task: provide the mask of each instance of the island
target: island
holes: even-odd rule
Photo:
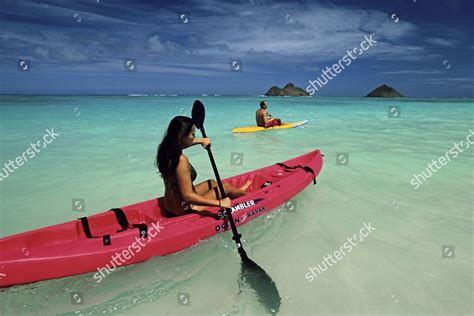
[[[309,96],[309,94],[304,90],[302,88],[296,87],[290,82],[282,89],[277,86],[273,86],[264,94],[267,96]]]
[[[375,89],[366,96],[367,97],[372,97],[391,98],[404,97],[403,95],[393,88],[384,84]]]

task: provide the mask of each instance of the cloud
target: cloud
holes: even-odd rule
[[[164,44],[160,42],[159,36],[155,35],[157,36],[153,36],[148,39],[148,46],[152,52],[162,52],[166,49],[165,48]]]
[[[454,40],[439,38],[435,38],[432,37],[425,39],[425,42],[429,44],[436,45],[444,47],[452,47],[456,46],[457,42]]]
[[[462,77],[450,77],[446,78],[435,78],[413,79],[409,79],[411,80],[415,80],[419,82],[427,84],[440,85],[455,85],[460,86],[458,85],[470,86],[474,85],[474,78]]]
[[[46,48],[41,47],[37,47],[35,50],[36,55],[43,59],[49,59],[49,50]]]
[[[119,2],[76,1],[66,5],[59,1],[50,1],[46,7],[34,1],[15,2],[7,9],[9,18],[0,21],[0,57],[29,57],[33,60],[67,65],[71,63],[93,63],[95,67],[100,64],[106,69],[113,64],[109,60],[137,59],[142,63],[172,63],[179,59],[192,63],[205,63],[211,61],[221,61],[222,66],[214,71],[229,72],[228,63],[229,58],[242,58],[247,65],[254,64],[253,71],[264,73],[267,65],[295,65],[299,66],[337,60],[349,49],[359,45],[365,35],[374,33],[378,43],[361,57],[366,59],[406,61],[440,57],[420,44],[416,37],[420,28],[414,24],[401,19],[397,24],[385,12],[318,3],[291,3],[279,2],[262,4],[259,0],[235,2],[206,0],[192,2],[186,6],[177,4],[170,6],[157,7],[146,2],[138,2],[132,6],[125,7]],[[452,41],[432,37],[426,40],[439,45],[453,45]],[[184,11],[190,19],[188,24],[179,23],[178,15]],[[195,73],[201,71],[192,67],[185,67],[183,62],[184,71]],[[76,12],[83,18],[79,23],[72,17]],[[177,72],[178,67],[166,68]]]
[[[399,75],[408,74],[423,75],[427,75],[440,74],[445,73],[445,71],[431,70],[399,70],[397,71],[392,71],[380,72],[377,74],[392,75]]]
[[[247,4],[212,1],[196,1],[192,6],[189,25],[179,25],[176,11],[162,9],[156,12],[142,11],[142,18],[131,23],[126,11],[121,12],[123,16],[117,15],[117,9],[107,7],[110,12],[98,11],[99,5],[68,8],[58,5],[48,5],[47,14],[42,20],[48,20],[57,17],[61,21],[67,19],[68,26],[71,30],[65,34],[72,34],[76,32],[85,33],[108,32],[110,37],[125,39],[129,42],[142,40],[141,36],[137,36],[136,30],[152,30],[156,33],[146,37],[146,46],[153,52],[161,53],[180,50],[180,44],[187,44],[193,47],[184,47],[180,51],[191,50],[202,55],[227,56],[232,52],[237,55],[266,56],[270,54],[277,56],[312,56],[317,59],[329,59],[358,44],[364,34],[377,32],[377,37],[391,47],[390,41],[397,41],[412,36],[417,27],[407,22],[394,23],[385,13],[371,10],[350,9],[334,5],[286,3],[277,3],[270,5]],[[49,27],[46,31],[48,37],[61,37],[64,44],[68,39],[57,34],[65,30],[55,30]],[[183,33],[189,34],[190,39],[199,38],[199,42],[179,42],[174,39],[181,39]],[[83,18],[79,24],[72,17],[77,13]],[[393,51],[399,54],[411,54],[411,51]],[[123,22],[130,23],[127,27],[128,31],[124,31]],[[173,40],[163,40],[164,35]],[[156,25],[160,21],[169,22]],[[291,16],[290,24],[287,16]],[[91,27],[99,26],[98,30]]]
[[[303,70],[306,72],[317,72],[321,70],[321,68],[317,66],[311,65],[307,65],[303,67]]]
[[[176,52],[181,50],[184,51],[184,50],[180,48],[179,44],[169,40],[163,42],[158,35],[154,35],[154,36],[149,37],[147,41],[150,51],[156,53],[171,53]]]
[[[423,48],[416,45],[410,45],[412,49],[400,48],[396,42],[411,38],[416,32],[416,26],[407,22],[400,22],[396,24],[384,13],[376,11],[367,11],[320,4],[284,4],[280,3],[269,6],[255,6],[251,12],[241,8],[241,4],[234,4],[226,3],[218,10],[207,3],[202,5],[197,4],[201,12],[208,10],[219,14],[206,17],[205,24],[198,24],[197,28],[202,29],[202,33],[206,34],[204,48],[198,49],[199,54],[216,56],[228,55],[230,51],[237,55],[252,58],[266,58],[271,55],[278,59],[291,57],[310,58],[317,60],[325,60],[332,59],[359,44],[365,34],[376,33],[376,37],[385,43],[385,49],[369,53],[373,55],[380,55],[386,58],[409,55],[413,58],[420,59],[419,53]],[[288,22],[287,16],[291,16],[291,23]],[[241,17],[245,14],[245,24]],[[197,24],[195,16],[193,23]]]
[[[58,60],[62,60],[70,62],[83,62],[90,61],[91,57],[87,52],[76,46],[77,47],[71,46],[73,47],[62,47],[62,49],[57,51],[53,53],[54,55],[54,59]]]

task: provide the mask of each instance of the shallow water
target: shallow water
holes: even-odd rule
[[[206,130],[213,143],[213,150],[222,178],[252,170],[317,149],[325,154],[325,162],[316,186],[310,186],[294,199],[295,210],[289,211],[282,207],[239,228],[249,256],[263,267],[275,282],[282,298],[280,315],[337,314],[472,314],[472,245],[474,173],[474,148],[466,148],[416,189],[410,182],[414,173],[426,172],[427,163],[442,156],[474,130],[474,104],[472,100],[420,99],[387,100],[358,98],[269,98],[269,112],[287,122],[309,119],[308,125],[294,129],[246,134],[231,134],[231,127],[252,125],[260,97],[198,97],[206,106]],[[60,135],[39,153],[0,182],[0,237],[62,222],[159,196],[163,193],[163,184],[153,166],[156,148],[170,119],[176,115],[190,115],[194,97],[28,96],[0,96],[0,163],[16,158],[52,128]],[[263,310],[253,292],[240,281],[240,261],[229,232],[211,238],[185,251],[119,269],[98,285],[89,274],[19,286],[0,291],[0,314],[50,314],[93,315],[120,312],[126,315],[213,314],[262,314]],[[339,249],[347,239],[369,223],[376,229],[340,260],[310,282],[305,277],[311,267],[322,266],[323,257]],[[214,177],[205,151],[197,145],[186,152],[198,173],[198,182]],[[71,211],[73,198],[85,199],[85,213]],[[390,118],[388,109],[399,105],[400,118]],[[235,153],[243,154],[242,165],[231,164]],[[70,296],[81,292],[82,305],[76,305]]]

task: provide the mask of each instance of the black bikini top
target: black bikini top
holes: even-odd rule
[[[195,169],[191,164],[192,163],[189,163],[190,169],[191,180],[194,182],[195,181],[197,177],[197,173]]]
[[[194,182],[196,180],[197,176],[197,172],[194,167],[193,167],[191,163],[189,163],[190,169],[190,174],[192,182]],[[173,185],[173,186],[171,190],[173,193],[176,189],[177,191],[177,183],[168,179],[166,180],[170,181]],[[193,186],[193,191],[194,189],[194,184]]]

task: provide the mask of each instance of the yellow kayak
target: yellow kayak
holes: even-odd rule
[[[283,129],[287,129],[296,127],[301,126],[307,123],[310,120],[305,120],[297,122],[267,128],[255,126],[241,127],[239,127],[232,129],[233,134],[234,133],[248,133],[261,131],[272,130]]]

